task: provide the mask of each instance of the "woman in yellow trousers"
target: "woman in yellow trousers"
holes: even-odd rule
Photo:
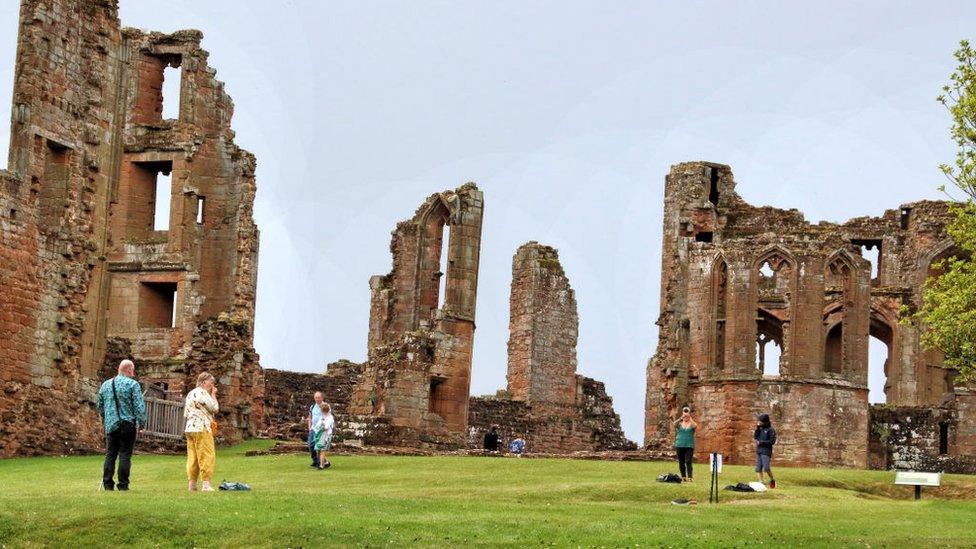
[[[186,420],[185,431],[187,442],[187,470],[189,491],[196,491],[198,479],[202,481],[201,491],[213,491],[211,484],[214,469],[215,455],[214,430],[216,426],[215,415],[219,409],[217,398],[217,389],[213,375],[204,371],[197,378],[196,387],[187,396],[185,401],[184,416]]]

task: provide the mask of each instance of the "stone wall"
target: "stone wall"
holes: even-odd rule
[[[699,434],[709,446],[701,451],[722,451],[740,463],[751,459],[751,434],[756,412],[770,412],[780,424],[782,460],[798,464],[866,466],[868,339],[871,335],[887,345],[886,394],[888,403],[913,406],[938,404],[953,391],[950,373],[935,354],[921,351],[919,327],[899,323],[901,307],[915,308],[919,305],[920,289],[934,262],[957,251],[945,232],[949,204],[929,201],[906,204],[877,218],[856,218],[843,224],[806,222],[799,211],[751,206],[738,196],[729,166],[704,162],[690,162],[673,166],[665,184],[660,326],[657,352],[648,364],[645,439],[646,447],[667,448],[673,441],[673,422],[687,403],[707,418]],[[880,250],[874,272],[867,256],[868,249]],[[828,407],[839,406],[852,421],[842,430],[844,418]],[[779,351],[778,365],[766,360],[774,348]]]
[[[258,234],[250,215],[255,191],[253,157],[233,145],[232,103],[206,61],[199,31],[182,31],[169,35],[120,28],[115,0],[25,0],[21,2],[8,172],[0,173],[0,354],[2,455],[89,452],[101,447],[101,425],[93,409],[95,391],[102,379],[109,337],[125,339],[140,376],[154,365],[187,360],[201,324],[221,313],[230,313],[247,328],[237,341],[251,351]],[[223,376],[231,408],[260,396],[241,393],[260,386],[245,379],[256,366],[256,355],[252,365]],[[154,212],[156,180],[160,173],[173,174],[170,212]],[[161,97],[163,70],[166,65],[182,68],[182,91],[179,98]],[[162,100],[179,101],[179,119],[161,120]],[[45,425],[69,425],[75,434],[67,439]],[[153,230],[156,215],[168,216],[168,230]],[[256,426],[236,422],[243,437]]]
[[[325,374],[290,372],[271,369],[265,369],[265,397],[264,401],[267,429],[264,434],[270,438],[283,439],[304,440],[307,435],[307,424],[306,419],[316,391],[322,392],[324,401],[330,404],[336,420],[337,434],[336,441],[349,437],[349,425],[348,404],[350,395],[362,372],[362,365],[343,360],[329,365]]]
[[[871,450],[870,463],[871,468],[972,474],[976,474],[976,453],[959,447],[959,428],[958,419],[951,406],[935,407],[918,407],[873,405],[870,412],[871,422],[869,446]]]

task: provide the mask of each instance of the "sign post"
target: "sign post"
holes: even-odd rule
[[[709,503],[718,503],[719,497],[719,474],[722,468],[722,455],[718,453],[710,453],[710,458],[709,460],[711,476]]]
[[[914,500],[921,500],[921,490],[922,486],[928,486],[937,487],[941,485],[941,473],[934,473],[907,471],[897,471],[894,484],[899,485],[910,485],[914,486]]]

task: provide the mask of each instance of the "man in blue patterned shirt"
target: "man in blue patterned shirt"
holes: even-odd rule
[[[102,418],[106,435],[106,453],[103,468],[103,488],[110,491],[117,487],[121,491],[128,490],[132,453],[137,431],[145,427],[147,421],[145,404],[140,384],[134,380],[135,370],[134,363],[130,360],[123,360],[118,367],[118,375],[104,382],[99,389],[97,403],[98,410]],[[114,484],[115,466],[118,457],[118,484]]]

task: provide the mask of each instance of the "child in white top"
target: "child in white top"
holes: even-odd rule
[[[331,466],[331,462],[326,458],[325,454],[327,450],[331,449],[331,443],[335,427],[335,419],[331,412],[330,404],[322,402],[319,406],[323,413],[321,417],[313,427],[315,435],[315,448],[319,453],[319,469],[322,470]]]

